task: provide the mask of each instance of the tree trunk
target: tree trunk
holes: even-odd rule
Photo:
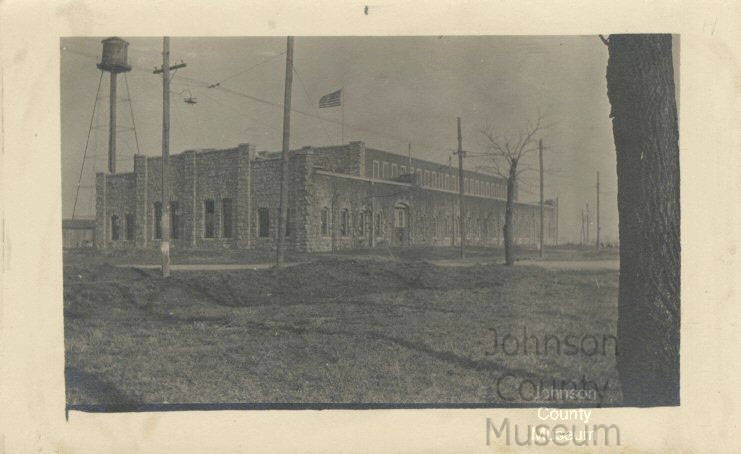
[[[625,405],[679,405],[680,270],[680,226],[678,126],[672,56],[672,37],[668,35],[611,35],[609,41],[609,57],[607,69],[608,96],[612,107],[613,131],[617,157],[620,264],[617,335],[618,341],[617,364]]]
[[[512,161],[510,164],[509,175],[507,182],[507,196],[505,208],[504,238],[505,258],[505,264],[511,266],[515,264],[514,247],[513,240],[514,236],[513,225],[513,204],[516,181],[517,161]]]

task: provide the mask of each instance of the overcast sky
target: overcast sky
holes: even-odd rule
[[[602,237],[608,240],[617,238],[616,178],[615,157],[605,79],[607,49],[597,36],[541,37],[296,37],[295,42],[291,148],[340,143],[344,110],[344,141],[361,140],[371,147],[405,154],[411,142],[414,156],[447,164],[449,153],[457,147],[456,117],[462,117],[464,148],[474,153],[482,151],[485,142],[480,131],[488,125],[501,134],[517,132],[543,112],[549,127],[541,136],[545,145],[545,198],[560,197],[560,241],[578,240],[580,211],[588,201],[594,219],[596,173],[600,171]],[[172,85],[171,154],[188,149],[233,147],[240,143],[251,143],[259,150],[279,150],[281,146],[282,110],[286,38],[176,38],[171,38],[171,62],[185,61],[187,67],[176,72]],[[71,217],[100,72],[96,67],[101,51],[101,38],[64,38],[61,42],[62,191],[64,217]],[[162,79],[151,72],[161,64],[162,38],[123,38],[130,42],[129,60],[134,69],[118,83],[118,171],[130,171],[137,148],[131,117],[132,110],[141,153],[153,156],[161,154]],[[75,216],[93,216],[94,173],[107,169],[108,73],[101,82]],[[344,86],[344,108],[318,109],[318,98]],[[520,200],[537,201],[537,174],[532,173],[520,185]],[[464,165],[471,169],[484,162],[471,158]],[[185,104],[184,97],[197,97],[197,105]],[[219,89],[206,87],[221,81]]]

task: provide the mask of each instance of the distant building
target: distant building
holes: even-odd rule
[[[80,248],[92,248],[95,243],[96,220],[92,218],[90,219],[78,219],[65,219],[62,221],[63,239],[63,248],[67,249]]]
[[[307,147],[291,151],[289,165],[289,199],[286,242],[288,250],[317,251],[383,246],[458,245],[458,168],[365,147],[362,141],[339,146]],[[277,234],[280,180],[280,153],[256,153],[247,143],[231,149],[187,151],[170,157],[171,213],[170,231],[173,248],[210,249],[235,248],[274,248]],[[108,248],[143,248],[157,246],[162,233],[161,158],[135,155],[133,173],[96,174],[96,246]],[[507,181],[487,174],[465,171],[464,176],[467,245],[501,245]],[[515,203],[515,239],[518,244],[538,245],[539,206],[531,204]],[[553,204],[545,204],[545,244],[553,244],[556,230]]]

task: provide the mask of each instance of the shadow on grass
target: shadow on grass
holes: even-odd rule
[[[142,403],[138,398],[126,394],[112,384],[99,378],[98,376],[73,367],[65,367],[65,373],[66,391],[69,401],[71,393],[83,396],[84,400],[95,402],[101,409],[101,411],[136,411]]]

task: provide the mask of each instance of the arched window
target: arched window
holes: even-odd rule
[[[340,232],[341,236],[348,236],[349,234],[349,213],[347,209],[342,209],[340,215]]]
[[[154,202],[153,206],[154,224],[154,239],[162,239],[162,206],[160,202]]]
[[[397,228],[406,228],[408,225],[408,215],[407,208],[404,204],[399,204],[394,207],[394,226]]]
[[[111,218],[111,240],[114,241],[118,241],[120,238],[120,228],[119,217],[116,215],[112,215]]]
[[[327,207],[323,207],[321,211],[321,221],[320,219],[321,224],[320,227],[322,236],[328,236],[329,234],[329,210]]]
[[[133,214],[127,213],[125,216],[125,238],[128,242],[135,239],[135,218]]]

